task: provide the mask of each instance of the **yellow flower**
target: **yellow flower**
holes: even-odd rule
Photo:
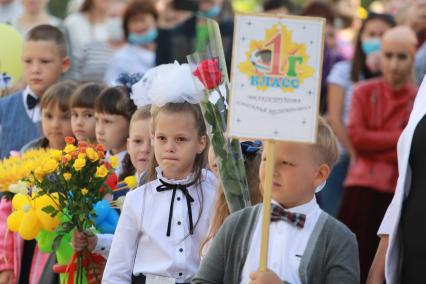
[[[92,148],[87,148],[86,151],[87,157],[88,157],[90,161],[95,162],[99,159],[99,156],[97,152]]]
[[[86,162],[86,160],[85,159],[77,158],[74,163],[73,166],[75,170],[80,171],[84,166],[85,168]]]
[[[70,180],[72,176],[71,173],[69,173],[67,172],[63,174],[64,179],[67,181],[69,181]]]
[[[46,160],[43,166],[43,170],[45,174],[49,174],[53,172],[57,169],[59,165],[57,161],[53,159],[49,159],[47,160]]]
[[[67,144],[65,148],[64,147],[64,152],[67,154],[69,154],[73,152],[77,149],[77,147],[71,144]]]
[[[88,189],[86,188],[82,188],[81,191],[82,195],[86,195],[88,193]]]
[[[79,153],[78,156],[79,159],[85,159],[86,158],[86,154],[84,153]]]
[[[43,167],[37,167],[34,172],[34,174],[39,181],[41,181],[43,178],[45,174],[42,168]]]
[[[118,157],[114,156],[110,156],[109,161],[109,162],[113,168],[117,168],[118,164]]]
[[[72,157],[70,154],[66,154],[65,156],[64,154],[64,158],[68,161],[69,161],[73,158]]]
[[[52,158],[59,162],[60,160],[61,162],[62,155],[62,151],[58,150],[56,150],[52,149],[51,151],[50,149],[50,154]]]
[[[134,176],[129,176],[124,179],[124,181],[130,189],[131,189],[135,188],[138,184],[137,181],[136,176],[132,175]]]
[[[95,176],[98,177],[102,178],[106,177],[108,173],[108,169],[103,165],[102,165],[98,167],[97,166],[97,170]]]

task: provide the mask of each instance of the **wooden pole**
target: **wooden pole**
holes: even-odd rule
[[[263,186],[263,205],[262,224],[261,241],[260,254],[259,267],[259,271],[266,272],[267,266],[268,251],[269,239],[269,230],[271,211],[271,197],[273,177],[274,166],[274,162],[275,142],[271,140],[267,140],[265,144],[266,157],[265,180]]]

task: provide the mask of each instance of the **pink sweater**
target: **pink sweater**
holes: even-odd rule
[[[17,233],[11,232],[8,230],[6,221],[8,216],[11,214],[12,210],[11,202],[6,201],[3,197],[0,202],[0,271],[9,270],[13,270],[14,278],[13,283],[17,283],[20,272],[24,241]],[[36,245],[34,252],[31,268],[29,284],[38,284],[39,280],[49,256],[49,254],[40,252]]]

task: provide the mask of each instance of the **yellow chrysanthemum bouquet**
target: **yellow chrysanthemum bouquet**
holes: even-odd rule
[[[11,201],[14,211],[8,218],[8,226],[10,230],[17,232],[25,239],[34,239],[41,229],[47,231],[55,231],[57,235],[53,243],[54,251],[60,246],[62,237],[69,234],[75,229],[81,232],[95,227],[96,217],[94,206],[108,194],[118,181],[114,173],[114,167],[117,163],[116,158],[109,159],[111,163],[106,162],[102,144],[95,146],[83,142],[76,146],[74,138],[66,137],[66,147],[62,150],[47,150],[45,155],[39,159],[29,160],[26,172],[20,176],[26,176],[20,182],[0,180],[4,186],[17,192]],[[58,271],[68,273],[68,283],[81,283],[85,282],[94,283],[100,283],[100,279],[89,279],[90,275],[96,276],[96,273],[89,274],[90,265],[97,262],[97,257],[86,250],[81,253],[74,254],[70,262],[64,267],[57,267]],[[85,269],[88,273],[83,272]]]

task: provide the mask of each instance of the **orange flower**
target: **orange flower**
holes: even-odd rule
[[[75,139],[75,138],[68,136],[65,138],[65,142],[68,144],[74,144],[76,140]]]
[[[78,144],[79,147],[82,148],[86,148],[88,144],[84,141],[79,141]]]
[[[101,151],[104,152],[105,150],[103,145],[102,144],[98,144],[96,147],[97,151]]]
[[[104,151],[98,151],[98,154],[100,159],[104,159],[105,158],[105,154]]]

